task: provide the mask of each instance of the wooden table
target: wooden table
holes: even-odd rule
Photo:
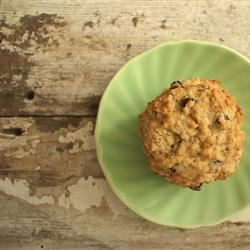
[[[163,42],[188,38],[212,41],[230,46],[250,58],[250,1],[212,0],[201,1],[197,0],[161,0],[153,1],[131,0],[124,1],[116,0],[104,1],[88,0],[0,0],[0,165],[0,249],[26,249],[59,249],[64,250],[82,249],[86,250],[113,249],[217,249],[250,249],[250,209],[245,210],[225,223],[212,227],[193,230],[186,230],[156,225],[141,218],[129,210],[115,197],[105,179],[97,161],[93,136],[96,115],[100,98],[105,88],[117,70],[133,56]]]

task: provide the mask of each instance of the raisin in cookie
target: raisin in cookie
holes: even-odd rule
[[[243,134],[242,129],[243,115],[239,107],[232,96],[220,86],[220,81],[216,80],[209,80],[191,79],[193,80],[177,81],[173,82],[170,87],[154,100],[148,104],[145,111],[139,115],[140,127],[140,131],[144,144],[144,152],[148,156],[149,168],[172,183],[191,188],[195,190],[199,190],[202,184],[224,179],[234,173],[239,163],[242,152]]]

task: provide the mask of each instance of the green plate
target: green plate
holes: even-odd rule
[[[98,159],[106,177],[116,195],[132,210],[146,219],[160,224],[186,228],[192,228],[217,224],[250,204],[250,89],[250,63],[248,59],[233,50],[223,46],[211,43],[188,40],[163,44],[131,59],[115,76],[107,88],[102,98],[98,114],[95,135]],[[144,110],[147,103],[158,95],[175,80],[186,79],[191,77],[198,77],[204,79],[217,79],[221,80],[223,87],[233,95],[244,112],[244,129],[246,136],[244,146],[244,151],[239,168],[233,176],[224,181],[218,181],[202,187],[202,191],[197,192],[170,184],[147,169],[147,164],[142,147],[142,142],[139,136],[138,120],[136,116]]]

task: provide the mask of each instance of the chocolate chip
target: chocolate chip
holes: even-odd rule
[[[171,145],[171,151],[175,152],[178,148],[182,140],[180,140]]]
[[[171,146],[171,150],[174,151],[177,149],[178,144],[172,144]]]
[[[188,97],[184,97],[180,102],[181,107],[183,107],[184,108],[187,104],[189,101],[195,101],[195,99],[193,98]]]
[[[219,160],[215,160],[213,161],[212,162],[212,163],[217,164],[219,164],[223,162]]]
[[[209,165],[210,166],[215,167],[221,164],[223,161],[219,160],[214,160],[210,162]]]
[[[203,184],[202,182],[200,185],[191,187],[189,188],[195,191],[200,191]]]
[[[180,87],[182,87],[183,86],[181,81],[175,81],[171,83],[170,88],[170,89],[174,89]]]
[[[228,115],[226,114],[221,114],[216,118],[215,122],[219,125],[221,125],[223,122],[223,117],[224,119],[224,120],[229,121],[230,119]]]
[[[170,172],[172,173],[176,173],[176,169],[174,167],[170,167],[172,168],[169,168]]]
[[[217,123],[219,126],[221,123],[219,118],[220,117],[216,118],[215,123]]]

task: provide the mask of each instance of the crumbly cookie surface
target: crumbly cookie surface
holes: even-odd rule
[[[222,88],[218,80],[208,80],[192,79],[194,80],[177,81],[173,82],[170,87],[154,100],[148,104],[145,111],[139,116],[140,126],[140,131],[144,144],[144,152],[148,156],[149,168],[172,183],[199,190],[202,184],[223,179],[233,174],[238,166],[242,151],[243,135],[242,128],[243,116],[233,97]]]

